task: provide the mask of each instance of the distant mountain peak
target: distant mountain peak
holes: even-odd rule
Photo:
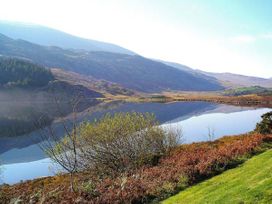
[[[47,46],[56,46],[68,49],[82,49],[90,51],[102,51],[118,53],[134,55],[135,53],[129,50],[117,45],[110,43],[78,37],[74,35],[66,33],[62,31],[44,26],[28,23],[16,22],[4,21],[0,21],[0,32],[5,35],[14,39],[22,39],[33,43],[42,45]]]

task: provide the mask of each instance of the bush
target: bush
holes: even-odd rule
[[[145,114],[133,112],[131,113],[117,113],[113,115],[107,114],[101,119],[92,123],[88,122],[82,123],[78,128],[73,130],[76,135],[72,134],[68,135],[55,145],[49,152],[53,152],[53,156],[62,158],[60,159],[53,158],[55,161],[59,161],[68,165],[65,165],[66,167],[70,165],[73,169],[76,163],[77,170],[88,170],[88,172],[93,172],[97,175],[102,176],[115,176],[120,174],[129,172],[145,165],[154,165],[158,163],[160,157],[165,155],[174,147],[178,144],[179,138],[179,133],[161,128],[153,115],[148,113]],[[63,160],[63,151],[71,151],[71,154],[67,154]]]
[[[226,137],[210,142],[197,143],[182,145],[174,149],[166,156],[160,159],[159,163],[155,166],[144,166],[129,174],[124,174],[114,177],[110,177],[102,179],[86,172],[79,173],[75,175],[79,190],[75,193],[68,192],[69,180],[69,175],[64,175],[55,177],[43,178],[32,181],[25,182],[14,186],[2,186],[2,192],[1,203],[11,203],[12,198],[22,196],[25,203],[29,203],[29,196],[42,190],[42,194],[52,196],[41,197],[39,203],[120,203],[159,203],[159,201],[187,187],[221,172],[229,168],[232,168],[239,164],[246,159],[259,152],[271,147],[272,135],[251,134],[231,137]],[[57,196],[53,197],[51,192],[59,193]]]
[[[255,131],[262,134],[272,134],[272,111],[267,113],[263,115],[262,116],[262,121],[256,125],[256,127]]]

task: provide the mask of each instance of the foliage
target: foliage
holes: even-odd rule
[[[183,204],[192,203],[196,204],[209,203],[227,203],[272,203],[272,178],[271,174],[272,166],[272,152],[271,150],[254,157],[241,166],[223,173],[224,174],[219,175],[199,184],[187,189],[161,203],[165,204],[178,203]]]
[[[256,125],[256,127],[255,131],[260,133],[263,134],[272,134],[272,112],[269,112],[263,115],[262,116],[262,121]]]
[[[80,125],[80,127],[75,127],[72,132],[46,151],[50,153],[49,156],[66,167],[68,171],[72,168],[76,168],[77,172],[79,170],[87,170],[101,176],[109,175],[112,176],[119,175],[136,169],[146,165],[153,165],[157,164],[160,157],[164,156],[174,147],[178,144],[178,133],[173,131],[169,131],[159,127],[154,115],[146,113],[146,114],[133,112],[131,113],[117,113],[113,115],[108,114],[99,120],[92,123],[86,122]],[[64,152],[71,152],[63,159]],[[76,167],[74,165],[68,166],[75,163],[70,161],[76,161]]]
[[[50,71],[41,66],[31,63],[27,61],[16,59],[0,57],[0,87],[39,87],[47,85],[50,80],[53,80],[53,76]]]
[[[39,179],[23,183],[13,186],[7,186],[3,188],[4,196],[2,199],[4,204],[9,203],[11,198],[24,194],[23,200],[28,203],[29,199],[28,195],[34,194],[43,188],[43,195],[47,195],[47,193],[58,189],[58,196],[53,198],[44,197],[40,199],[45,203],[58,203],[62,202],[73,203],[80,198],[83,203],[141,203],[156,202],[176,193],[188,185],[191,185],[210,177],[218,174],[227,169],[235,167],[246,159],[267,148],[271,148],[272,135],[249,134],[238,136],[222,138],[213,142],[196,143],[187,145],[183,145],[171,151],[171,153],[161,158],[156,166],[143,166],[130,173],[121,175],[114,178],[106,178],[96,177],[87,171],[76,174],[76,178],[78,185],[82,185],[83,190],[74,194],[69,193],[69,177],[65,175]],[[258,165],[257,172],[261,169],[267,169],[262,165]],[[250,171],[246,178],[252,177]],[[92,181],[91,185],[85,182]]]
[[[224,91],[224,95],[229,96],[237,96],[253,94],[262,95],[272,95],[272,90],[271,88],[267,88],[259,86],[253,86],[249,87],[245,87],[233,89]]]

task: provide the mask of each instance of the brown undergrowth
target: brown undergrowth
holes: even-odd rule
[[[168,197],[189,186],[220,173],[227,169],[235,167],[252,156],[269,148],[272,141],[272,135],[263,135],[252,133],[238,136],[224,137],[213,142],[205,142],[182,145],[171,152],[171,154],[160,159],[159,163],[155,166],[146,166],[134,171],[120,176],[116,178],[98,178],[91,175],[87,172],[76,174],[75,179],[76,192],[71,192],[70,185],[69,176],[64,174],[51,177],[37,179],[13,185],[1,185],[0,198],[1,204],[12,203],[110,203],[144,203],[157,202],[162,199]]]

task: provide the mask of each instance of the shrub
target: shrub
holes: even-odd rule
[[[172,148],[178,144],[177,135],[172,132],[167,132],[158,126],[158,123],[155,119],[154,115],[146,113],[146,114],[132,112],[134,113],[117,113],[112,116],[108,114],[100,120],[93,123],[88,122],[81,125],[79,133],[80,141],[79,149],[80,165],[81,169],[95,170],[95,172],[103,172],[103,174],[113,175],[117,173],[122,173],[139,168],[140,166],[147,165],[153,165],[157,163],[159,158],[167,153]]]
[[[262,134],[272,134],[272,111],[267,113],[263,115],[262,116],[262,121],[256,125],[256,127],[255,131]]]
[[[39,191],[42,187],[42,193],[46,195],[54,190],[59,189],[60,195],[53,198],[47,196],[43,201],[40,197],[40,203],[105,203],[156,203],[165,198],[188,186],[219,173],[224,170],[231,168],[260,151],[264,151],[264,148],[271,148],[272,135],[264,135],[252,133],[244,135],[231,137],[226,137],[210,142],[197,143],[182,145],[174,149],[166,156],[161,158],[156,166],[143,166],[128,174],[122,174],[115,177],[100,178],[86,172],[82,172],[75,175],[79,183],[81,183],[80,190],[73,194],[68,192],[69,180],[68,174],[63,176],[39,179],[22,183],[15,186],[6,186],[1,189],[3,192],[1,199],[2,203],[10,203],[11,199],[18,196],[23,195],[25,201],[30,201],[27,196]],[[76,202],[76,200],[82,200],[82,202]]]
[[[187,176],[183,175],[181,175],[178,181],[177,186],[179,190],[182,190],[186,188],[186,186],[187,188],[189,184],[189,180]]]
[[[178,144],[179,138],[178,132],[168,130],[161,128],[153,115],[148,113],[145,114],[133,112],[131,113],[117,113],[113,115],[107,114],[101,119],[92,123],[88,122],[83,123],[70,134],[65,137],[50,149],[51,154],[49,156],[53,155],[53,159],[60,162],[62,166],[70,167],[74,168],[76,163],[76,170],[88,170],[88,172],[93,172],[97,175],[102,176],[113,176],[129,172],[145,165],[154,165],[158,163],[160,157],[165,155],[174,147]],[[65,154],[65,157],[63,157],[65,151],[70,151],[71,153]]]

